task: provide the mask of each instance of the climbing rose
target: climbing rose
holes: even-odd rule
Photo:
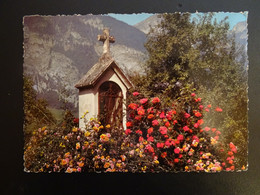
[[[202,105],[200,105],[199,108],[201,110],[205,107]]]
[[[162,158],[166,158],[167,154],[167,152],[163,152],[161,155]]]
[[[165,113],[163,112],[160,113],[160,118],[165,118]]]
[[[186,113],[184,115],[185,118],[189,118],[190,116],[190,114]]]
[[[132,123],[131,122],[127,122],[126,125],[128,127],[132,127]]]
[[[166,133],[167,135],[167,128],[165,126],[161,126],[159,130],[161,134],[165,135]]]
[[[180,133],[177,137],[178,142],[179,141],[182,141],[184,138],[185,137],[181,134]]]
[[[152,103],[155,104],[160,102],[160,99],[157,97],[156,97],[152,99]]]
[[[221,112],[224,111],[220,108],[218,106],[215,110],[218,112]]]
[[[145,114],[145,110],[143,108],[139,108],[137,109],[138,111],[139,116],[140,115],[144,115]]]
[[[147,118],[150,119],[151,119],[155,116],[153,114],[149,114]]]
[[[125,132],[126,135],[129,135],[132,131],[130,129],[126,129]]]
[[[189,131],[189,127],[188,126],[184,126],[183,129],[185,132],[188,131]]]
[[[142,135],[142,131],[141,130],[137,130],[136,132],[137,134]]]
[[[159,124],[159,122],[157,120],[153,120],[152,123],[153,126],[158,126]]]
[[[133,92],[134,97],[135,96],[138,96],[139,94],[139,92]]]
[[[131,103],[131,105],[130,103],[128,107],[133,110],[137,109],[138,105],[134,103]]]
[[[174,149],[174,153],[176,154],[179,154],[180,152],[180,148],[178,147]]]
[[[144,98],[139,101],[141,102],[139,103],[144,104],[149,100],[147,98]]]
[[[191,96],[194,97],[197,95],[195,93],[191,93]]]
[[[157,148],[163,148],[164,147],[164,143],[157,143]]]
[[[171,124],[167,121],[165,124],[166,127],[169,127],[170,125]]]
[[[151,136],[149,137],[148,137],[147,141],[153,142],[154,140],[155,139]]]
[[[178,157],[177,159],[176,157],[174,160],[174,163],[178,163],[179,161]]]
[[[147,134],[151,134],[153,132],[153,128],[151,128],[153,127],[149,128],[147,132],[149,133]]]
[[[195,116],[197,117],[201,117],[203,115],[199,112],[195,112]]]

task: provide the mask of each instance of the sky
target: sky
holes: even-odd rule
[[[230,29],[232,29],[237,23],[242,21],[246,21],[247,19],[248,12],[241,13],[237,12],[236,13],[232,12],[218,12],[220,13],[215,13],[215,18],[216,16],[217,21],[219,21],[223,19],[227,16],[229,17],[228,21],[230,25]],[[142,13],[140,14],[108,14],[108,15],[126,23],[130,25],[133,25],[139,23],[152,15],[154,14]]]

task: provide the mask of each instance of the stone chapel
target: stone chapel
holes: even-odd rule
[[[98,117],[99,121],[103,124],[107,125],[108,124],[117,126],[126,129],[126,104],[125,106],[127,90],[133,86],[130,81],[119,67],[115,60],[111,57],[110,50],[110,43],[115,43],[115,38],[109,35],[109,29],[103,29],[103,35],[98,35],[98,40],[103,42],[103,53],[96,64],[78,81],[75,87],[79,89],[79,117],[81,117],[86,111],[90,112],[84,117],[88,120],[93,117]],[[84,119],[80,118],[79,123],[80,129],[85,127]]]

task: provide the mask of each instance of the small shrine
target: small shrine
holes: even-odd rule
[[[115,43],[115,38],[109,35],[109,29],[103,29],[103,35],[98,35],[98,40],[103,42],[103,53],[99,60],[77,83],[75,87],[79,89],[79,117],[83,116],[86,111],[89,113],[84,118],[88,120],[93,117],[95,118],[97,117],[101,123],[105,125],[109,124],[113,126],[122,127],[126,130],[126,104],[125,106],[127,90],[133,86],[129,79],[126,76],[115,61],[110,54],[110,43]],[[85,127],[84,119],[80,118],[79,125],[80,129]]]

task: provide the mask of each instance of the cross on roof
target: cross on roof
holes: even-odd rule
[[[103,44],[103,54],[108,53],[110,52],[109,43],[113,43],[115,42],[115,38],[113,36],[109,36],[109,29],[107,28],[103,30],[103,35],[98,35],[98,40],[103,42],[104,46]]]

